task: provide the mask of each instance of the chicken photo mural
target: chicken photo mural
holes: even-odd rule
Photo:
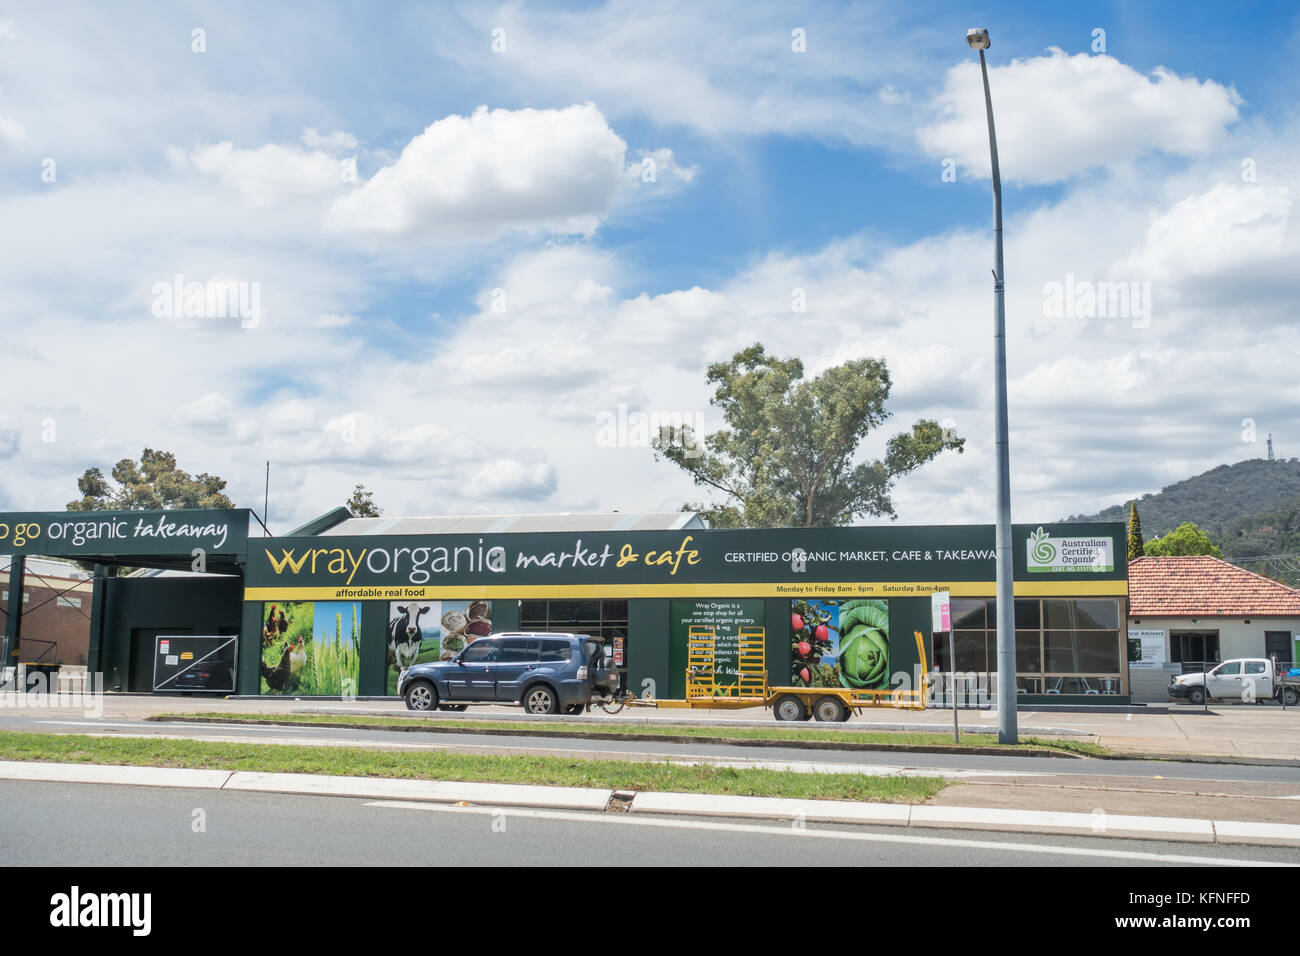
[[[263,651],[260,664],[261,694],[336,696],[356,695],[358,686],[361,610],[359,602],[280,602],[264,604]]]

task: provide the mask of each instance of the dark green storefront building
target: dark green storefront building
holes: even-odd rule
[[[0,515],[0,552],[77,558],[100,565],[203,570],[208,576],[137,578],[96,575],[89,670],[103,672],[109,689],[150,690],[162,641],[169,635],[238,636],[233,686],[239,695],[391,695],[405,657],[394,654],[394,634],[414,634],[420,660],[452,657],[468,643],[505,631],[570,631],[601,636],[624,647],[628,689],[646,697],[683,697],[687,634],[692,627],[713,627],[723,674],[740,627],[762,627],[770,683],[820,686],[915,687],[921,676],[918,635],[927,666],[950,670],[947,642],[931,639],[929,594],[951,591],[956,670],[981,678],[991,697],[995,664],[994,535],[992,526],[885,526],[815,529],[711,530],[691,515],[588,515],[355,519],[340,509],[284,537],[249,537],[247,512]],[[1127,590],[1123,525],[1117,524],[1017,525],[1014,532],[1017,687],[1023,703],[1128,703],[1128,670],[1124,626]],[[89,537],[84,522],[107,523]]]

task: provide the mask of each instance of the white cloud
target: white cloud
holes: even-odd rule
[[[612,131],[598,109],[590,103],[557,110],[476,110],[469,116],[450,116],[437,121],[409,142],[395,163],[378,171],[363,186],[334,202],[326,221],[336,229],[390,236],[440,240],[491,239],[510,229],[591,235],[613,206],[622,186],[626,143]]]
[[[184,151],[172,149],[169,154],[176,165],[189,167],[204,175],[212,177],[238,194],[249,206],[258,207],[297,199],[323,197],[345,189],[344,163],[320,150],[305,151],[298,148],[269,144],[256,149],[239,149],[228,141]]]
[[[468,491],[470,495],[481,498],[497,498],[504,497],[529,500],[545,499],[556,490],[557,478],[554,466],[549,463],[530,464],[511,459],[499,459],[486,463],[475,472],[471,478]]]
[[[332,155],[339,153],[356,151],[359,145],[357,138],[351,133],[341,130],[334,130],[324,134],[313,128],[305,128],[303,132],[301,138],[305,146],[314,151],[318,150]]]
[[[1032,183],[1062,182],[1096,168],[1125,162],[1155,151],[1182,156],[1200,154],[1222,141],[1228,127],[1237,121],[1240,99],[1235,90],[1210,80],[1198,81],[1159,67],[1148,77],[1108,55],[1068,54],[1053,47],[1047,56],[1018,59],[989,69],[1002,176]],[[952,157],[974,176],[990,176],[985,101],[978,63],[970,59],[947,70],[944,86],[931,105],[938,115],[916,132],[923,150],[935,157]]]

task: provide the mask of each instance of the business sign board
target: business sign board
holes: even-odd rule
[[[1113,535],[1055,535],[1040,526],[1026,540],[1026,570],[1030,573],[1109,573],[1115,570]]]
[[[1128,655],[1129,667],[1135,669],[1161,669],[1167,663],[1165,651],[1166,644],[1165,639],[1166,632],[1162,629],[1129,629],[1127,633]]]
[[[247,548],[249,513],[247,509],[197,509],[165,511],[89,511],[0,513],[0,553],[27,554],[55,557],[104,556],[193,556],[197,553],[242,556]]]
[[[246,600],[292,599],[381,600],[552,596],[591,597],[831,597],[835,598],[921,596],[945,589],[957,596],[985,594],[996,576],[993,526],[872,527],[513,534],[323,536],[256,539],[247,554]],[[1016,569],[1026,593],[1063,593],[1055,582],[1071,582],[1069,593],[1126,594],[1126,566],[1097,560],[1075,563],[1082,540],[1105,558],[1125,531],[1121,523],[1015,527]],[[1030,537],[1036,533],[1068,545],[1045,566],[1028,567]]]
[[[947,591],[931,593],[932,633],[946,633],[951,630],[951,594]]]

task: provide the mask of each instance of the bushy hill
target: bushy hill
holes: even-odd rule
[[[1145,539],[1170,531],[1185,520],[1196,523],[1223,549],[1224,559],[1295,586],[1300,585],[1300,561],[1260,561],[1261,556],[1300,555],[1300,459],[1278,460],[1250,459],[1230,465],[1223,465],[1136,499]],[[1095,514],[1069,516],[1065,521],[1128,521],[1128,501],[1110,506]]]

